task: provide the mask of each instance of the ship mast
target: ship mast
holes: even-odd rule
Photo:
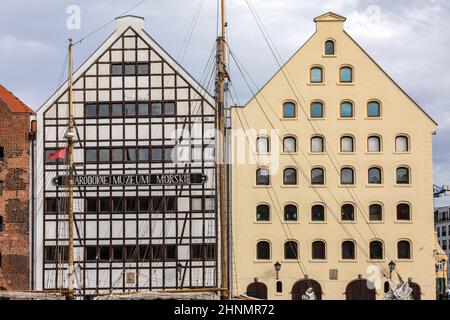
[[[73,109],[73,48],[72,39],[69,39],[69,92],[68,96],[69,104],[69,111],[68,130],[66,134],[66,137],[68,141],[69,169],[69,208],[68,212],[69,228],[69,237],[68,268],[68,298],[73,300],[74,294],[74,207],[73,203],[74,197],[74,161],[73,157],[74,141],[74,132]]]
[[[226,33],[225,10],[225,0],[221,0],[221,34],[216,41],[216,80],[215,84],[216,102],[216,110],[218,117],[219,141],[217,153],[218,154],[219,184],[219,201],[220,223],[220,247],[221,257],[220,261],[221,279],[221,299],[225,300],[230,298],[229,263],[229,245],[228,241],[229,229],[228,231],[229,223],[227,206],[226,167],[226,151],[227,147],[226,142],[225,111],[225,81],[228,76],[226,66]]]

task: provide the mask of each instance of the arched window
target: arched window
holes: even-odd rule
[[[257,244],[257,259],[260,260],[270,260],[271,258],[271,256],[270,243],[266,241],[259,241]]]
[[[353,137],[349,136],[345,136],[341,138],[341,152],[346,153],[352,153],[355,151],[354,148],[354,141]]]
[[[298,246],[297,242],[293,241],[289,241],[284,244],[284,258],[287,260],[294,260],[298,259]]]
[[[325,43],[325,55],[335,55],[335,42],[332,40],[327,40]]]
[[[347,66],[340,68],[340,82],[345,83],[352,83],[353,81],[353,70],[351,67]]]
[[[372,221],[383,221],[383,207],[379,204],[373,204],[369,206],[369,220]]]
[[[406,240],[402,240],[397,243],[397,247],[398,259],[403,259],[407,260],[411,259],[411,244],[410,242]]]
[[[411,209],[409,204],[403,203],[397,205],[397,220],[400,221],[410,221],[411,219]]]
[[[379,102],[375,101],[372,101],[368,103],[367,108],[367,116],[370,118],[377,118],[381,117],[381,106]]]
[[[311,118],[323,118],[324,116],[324,106],[322,102],[313,102],[311,105]]]
[[[286,153],[293,153],[297,152],[297,141],[295,137],[285,137],[283,141],[283,152]]]
[[[3,216],[0,216],[0,231],[1,233],[4,229],[4,227]]]
[[[256,171],[256,184],[259,185],[270,185],[270,174],[269,169],[265,168],[261,168]]]
[[[325,242],[321,241],[316,241],[312,243],[312,259],[315,260],[325,260],[326,258],[326,246]]]
[[[258,154],[270,153],[270,147],[269,138],[264,136],[260,137],[258,137],[256,141],[256,150]]]
[[[287,221],[297,221],[298,217],[298,210],[297,206],[293,205],[286,205],[284,208],[284,220]]]
[[[270,221],[270,207],[267,205],[258,205],[256,211],[256,217],[257,221]]]
[[[312,67],[310,71],[310,82],[313,83],[323,83],[323,71],[322,67]]]
[[[297,170],[293,168],[288,168],[284,170],[283,175],[283,184],[286,185],[297,185]]]
[[[381,169],[377,167],[373,167],[368,170],[368,183],[371,184],[382,184],[382,171]]]
[[[276,286],[276,292],[278,293],[282,293],[283,291],[283,286],[281,281],[277,281]]]
[[[350,204],[346,204],[341,207],[341,220],[344,221],[355,221],[355,209],[354,205]]]
[[[354,116],[354,114],[353,103],[348,101],[346,102],[342,102],[340,106],[340,117],[343,118],[353,118]]]
[[[405,167],[398,167],[396,171],[396,180],[397,184],[402,184],[402,185],[406,184],[410,184],[410,172],[409,168]]]
[[[311,152],[314,153],[323,153],[325,148],[324,147],[324,138],[319,136],[317,136],[311,138]]]
[[[257,299],[266,300],[268,295],[268,293],[267,286],[263,283],[258,282],[254,282],[249,285],[248,285],[246,293],[249,297],[252,297]]]
[[[325,221],[325,207],[322,205],[314,205],[311,209],[311,221],[316,222],[321,222]]]
[[[376,240],[370,242],[370,259],[375,260],[380,260],[384,259],[384,252],[383,243],[380,241]]]
[[[396,152],[400,153],[409,152],[409,138],[406,136],[398,136],[395,141],[396,145]]]
[[[343,261],[344,260],[355,260],[356,258],[356,254],[355,243],[352,241],[344,241],[341,246],[341,252]]]
[[[292,102],[287,102],[283,104],[283,118],[289,119],[292,118],[296,118],[297,114],[296,109],[296,105]]]
[[[314,185],[324,185],[325,183],[325,174],[324,169],[320,168],[313,168],[311,172],[311,184]]]
[[[354,175],[354,170],[351,168],[344,168],[342,169],[341,170],[341,184],[344,185],[353,185],[355,184]]]
[[[381,152],[381,138],[377,136],[370,136],[368,139],[368,152],[373,153]]]

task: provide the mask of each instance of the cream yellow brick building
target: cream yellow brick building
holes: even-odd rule
[[[398,281],[397,271],[405,281],[410,281],[416,298],[435,300],[434,245],[432,178],[432,135],[437,125],[369,56],[344,30],[345,18],[329,12],[315,19],[317,31],[306,43],[245,107],[233,109],[233,131],[237,137],[241,130],[252,129],[246,139],[234,138],[233,195],[233,229],[235,276],[235,292],[271,299],[300,299],[308,287],[314,287],[316,296],[326,300],[357,299],[382,299],[391,261],[396,263],[393,279]],[[366,288],[369,279],[377,288]],[[248,154],[259,153],[254,162]],[[281,264],[277,280],[276,261]],[[243,148],[248,159],[243,161]]]

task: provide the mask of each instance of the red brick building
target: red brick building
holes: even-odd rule
[[[24,290],[30,288],[30,278],[29,220],[30,164],[30,136],[31,118],[35,113],[0,84],[0,290]]]

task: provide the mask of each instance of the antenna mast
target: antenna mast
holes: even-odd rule
[[[227,206],[227,191],[226,182],[227,178],[226,169],[226,152],[227,148],[226,139],[225,114],[225,81],[228,77],[226,63],[226,32],[225,9],[225,0],[221,0],[221,34],[216,41],[216,86],[215,90],[216,96],[216,107],[218,118],[218,126],[220,134],[218,148],[217,152],[218,156],[219,178],[219,194],[220,232],[221,236],[220,243],[221,261],[220,259],[221,281],[221,299],[225,300],[230,298],[229,263],[229,245],[228,241],[229,229],[229,220]]]
[[[66,137],[68,141],[69,167],[69,210],[68,214],[69,222],[69,247],[68,258],[69,262],[68,267],[68,298],[73,300],[74,294],[74,208],[73,204],[74,196],[74,161],[73,157],[74,141],[73,101],[73,48],[72,39],[69,39],[69,111],[68,130],[66,134]]]

